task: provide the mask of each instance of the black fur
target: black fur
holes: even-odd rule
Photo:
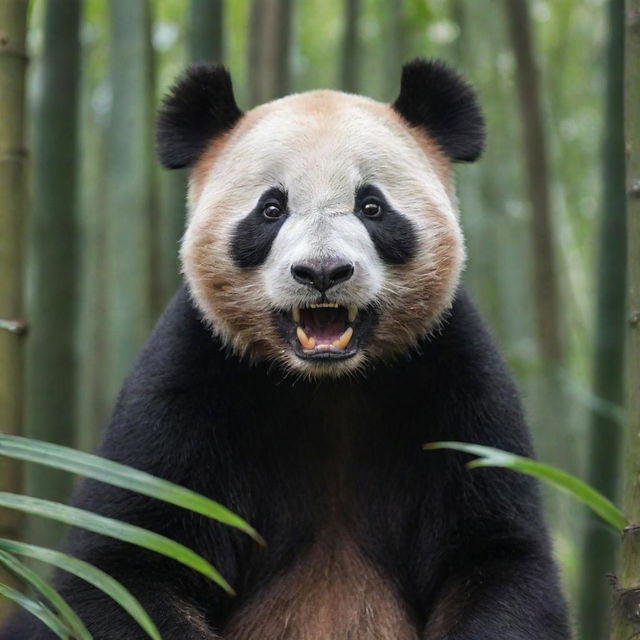
[[[411,222],[404,216],[393,209],[379,189],[373,185],[369,184],[360,187],[356,194],[356,200],[355,213],[364,225],[372,239],[378,253],[383,260],[391,264],[403,264],[415,256],[417,245],[417,238]],[[373,217],[367,216],[362,210],[363,204],[373,200],[381,204],[381,212],[379,216]]]
[[[210,141],[220,134],[232,128],[240,118],[242,114],[235,101],[230,75],[224,67],[205,64],[192,65],[173,88],[165,100],[159,114],[157,122],[157,149],[160,160],[165,167],[172,169],[187,167],[195,163]]]
[[[230,615],[291,565],[314,537],[329,512],[341,518],[362,550],[396,586],[415,616],[421,639],[443,640],[568,640],[569,633],[535,482],[505,469],[468,470],[463,466],[469,457],[455,452],[421,450],[423,442],[445,439],[486,444],[529,456],[531,447],[514,386],[502,361],[465,292],[461,290],[440,333],[422,344],[420,351],[395,364],[377,367],[364,378],[293,383],[266,365],[252,368],[221,350],[182,289],[164,314],[125,383],[99,453],[190,487],[225,504],[249,520],[265,537],[269,546],[263,550],[242,533],[148,498],[89,480],[81,484],[74,504],[152,529],[188,545],[213,562],[239,592],[234,600],[192,571],[154,554],[92,533],[74,530],[68,544],[76,555],[108,571],[132,590],[152,615],[166,640],[197,640],[203,636],[177,606],[186,603],[204,615],[212,628],[223,632]],[[67,600],[77,610],[97,640],[143,640],[144,634],[117,605],[74,576],[60,574],[55,581]],[[4,640],[44,640],[53,636],[26,616],[0,636]],[[347,505],[326,490],[337,472],[352,496]]]
[[[286,219],[287,195],[285,191],[278,187],[274,187],[264,192],[252,212],[239,222],[234,232],[231,243],[231,254],[237,266],[246,268],[259,266],[266,260],[272,245],[279,231]],[[266,203],[271,200],[275,200],[279,202],[284,214],[278,218],[272,219],[265,217],[263,210]]]
[[[417,59],[404,65],[402,73],[400,94],[392,107],[411,125],[425,129],[435,140],[447,156],[454,161],[474,161],[483,153],[485,134],[484,119],[473,88],[455,71],[442,62]]]

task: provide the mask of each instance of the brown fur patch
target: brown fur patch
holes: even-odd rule
[[[213,327],[236,352],[254,359],[277,358],[281,349],[281,339],[272,320],[272,311],[267,305],[257,279],[241,272],[232,262],[225,243],[230,234],[221,232],[219,219],[212,218],[193,231],[194,242],[185,243],[182,256],[184,268],[192,294],[199,301],[205,303],[204,311],[209,320],[217,318],[224,319],[224,325],[212,321]]]
[[[417,640],[418,633],[406,610],[391,584],[364,558],[353,541],[342,531],[329,528],[322,533],[317,541],[289,572],[278,578],[252,601],[238,611],[223,632],[225,640],[361,640]]]
[[[190,195],[193,200],[197,200],[200,196],[208,177],[213,169],[215,161],[225,146],[230,134],[226,133],[216,138],[210,143],[189,174],[190,190]]]

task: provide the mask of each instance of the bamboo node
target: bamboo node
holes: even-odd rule
[[[637,326],[640,322],[640,312],[638,311],[632,311],[629,317],[629,324],[633,327]],[[629,525],[632,526],[640,526],[638,525]]]
[[[628,623],[636,629],[640,629],[640,587],[623,588],[619,586],[618,577],[614,574],[609,574],[609,580],[613,589],[614,606],[621,617]],[[633,527],[640,528],[638,525],[630,525]]]
[[[0,155],[0,159],[5,160],[10,160],[23,159],[28,156],[28,152],[26,148],[18,148],[16,149],[10,149],[5,151]]]
[[[29,58],[28,54],[23,50],[15,49],[8,46],[10,40],[5,36],[0,35],[0,54],[10,56],[16,57],[24,61],[24,62],[28,62]]]
[[[634,182],[631,186],[630,190],[629,191],[629,195],[633,197],[640,197],[640,179]]]
[[[24,321],[18,320],[9,320],[0,318],[0,330],[4,330],[8,331],[17,335],[21,335],[25,333],[27,329],[27,325]]]

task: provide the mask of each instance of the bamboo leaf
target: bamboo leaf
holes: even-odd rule
[[[195,512],[241,530],[249,535],[260,544],[265,545],[264,539],[244,520],[222,505],[193,491],[147,473],[104,458],[59,445],[11,435],[0,434],[0,455],[15,459],[32,462],[74,473],[158,499]]]
[[[0,492],[0,505],[9,508],[55,520],[140,546],[164,555],[193,569],[210,578],[231,595],[235,595],[234,590],[215,568],[203,558],[183,545],[161,535],[130,524],[73,507],[37,498],[4,492]]]
[[[152,640],[161,640],[160,634],[155,625],[137,599],[115,579],[100,569],[84,561],[64,553],[49,549],[12,540],[0,538],[0,548],[8,552],[25,556],[51,565],[68,572],[82,579],[102,591],[120,605],[131,617],[135,619]]]
[[[66,624],[70,631],[77,640],[92,640],[92,637],[84,624],[77,615],[51,585],[44,580],[36,573],[22,562],[6,551],[0,549],[0,562],[25,583],[31,586],[45,598],[57,611],[61,620]]]
[[[63,640],[69,640],[69,631],[55,615],[46,607],[41,603],[4,584],[0,584],[0,596],[3,596],[13,601],[18,605],[36,617],[54,633]]]
[[[592,510],[604,520],[617,530],[622,531],[628,523],[620,510],[606,497],[578,478],[549,465],[495,448],[467,443],[455,442],[436,442],[425,444],[422,448],[429,449],[450,449],[460,451],[479,456],[479,458],[468,463],[467,468],[492,467],[500,467],[510,469],[536,478],[550,485],[560,489],[570,494]]]

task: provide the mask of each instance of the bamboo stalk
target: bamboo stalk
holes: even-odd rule
[[[152,131],[154,95],[153,90],[153,63],[151,43],[151,17],[149,0],[110,0],[111,28],[110,73],[113,101],[107,146],[107,201],[106,205],[107,285],[107,354],[106,394],[109,402],[113,401],[132,362],[152,326],[158,283],[154,277],[153,250],[154,204],[153,137]]]
[[[74,336],[76,301],[77,259],[76,177],[77,139],[77,91],[79,68],[79,38],[80,0],[46,0],[44,25],[44,47],[38,75],[39,89],[34,111],[33,160],[33,195],[27,228],[27,313],[29,320],[29,332],[26,343],[25,431],[27,436],[69,446],[74,443],[75,409],[75,369]],[[26,470],[26,488],[29,495],[65,502],[71,492],[72,478],[66,474],[28,466]],[[43,527],[40,519],[27,518],[27,538],[34,543],[47,546],[57,546],[65,528],[59,524]]]
[[[249,95],[251,104],[256,105],[286,95],[290,89],[290,51],[292,35],[292,20],[293,4],[291,0],[253,0],[251,7],[249,57]]]
[[[537,315],[536,322],[540,352],[545,363],[555,365],[561,363],[564,357],[564,347],[559,314],[559,288],[557,266],[558,262],[551,217],[551,197],[549,171],[539,71],[534,50],[534,39],[527,0],[504,0],[510,37],[517,65],[515,77],[518,92],[524,141],[526,177],[531,207],[535,306]]]
[[[180,282],[180,270],[178,257],[179,243],[184,230],[186,205],[186,170],[167,171],[161,169],[159,174],[160,190],[160,221],[157,247],[160,283],[160,294],[158,311],[171,299]],[[224,63],[224,4],[222,0],[191,0],[189,5],[187,50],[189,62],[194,63],[205,62],[219,64]]]
[[[224,59],[224,4],[222,0],[191,0],[189,7],[188,40],[189,57],[191,62],[198,62],[221,63]]]
[[[386,14],[385,25],[386,29],[385,60],[384,99],[391,101],[395,99],[399,92],[402,65],[406,60],[406,51],[407,31],[405,23],[405,0],[396,0],[392,3],[384,3]]]
[[[83,50],[80,88],[81,102],[79,135],[81,152],[79,170],[79,219],[81,239],[79,261],[80,265],[76,346],[77,357],[77,418],[76,447],[86,451],[94,451],[98,442],[101,428],[110,410],[104,390],[106,349],[106,278],[104,266],[106,262],[106,186],[107,182],[106,159],[106,147],[107,141],[105,117],[97,115],[92,103],[97,84],[105,76],[106,66],[103,47],[88,47]]]
[[[25,49],[27,0],[1,0],[0,5],[0,104],[0,215],[0,411],[3,432],[18,434],[22,431],[23,351],[22,334],[24,330],[22,288],[23,269],[22,260],[22,224],[25,206],[25,165],[26,157],[24,131],[26,53]],[[22,486],[21,465],[4,459],[0,466],[0,486],[9,491],[20,491]],[[1,510],[0,515],[0,536],[21,537],[21,519],[15,511]],[[6,617],[11,608],[3,604],[0,608],[0,621]],[[16,584],[3,570],[0,574],[0,581]]]
[[[624,0],[609,0],[609,34],[607,50],[603,160],[603,192],[601,209],[600,248],[597,275],[597,294],[593,391],[595,396],[614,406],[623,406],[623,386],[625,331],[626,266],[625,238],[626,226],[623,87],[624,79]],[[606,636],[609,626],[610,591],[606,576],[615,570],[617,546],[615,538],[591,516],[588,521],[581,566],[579,619],[584,640],[600,640]],[[591,438],[588,470],[590,484],[614,501],[618,502],[622,430],[622,426],[614,416],[600,411],[593,411],[591,419]]]
[[[340,75],[340,88],[344,91],[357,94],[359,86],[360,59],[361,55],[361,46],[358,29],[360,12],[360,0],[345,0],[344,9],[344,27],[342,45],[342,53]]]
[[[624,533],[622,545],[621,568],[614,597],[614,621],[611,640],[626,640],[637,635],[640,630],[640,518],[640,108],[640,0],[626,0],[625,85],[625,123],[627,195],[627,235],[628,303],[630,323],[628,358],[627,394],[628,422],[624,445],[625,459],[623,508],[626,517],[631,524]]]

